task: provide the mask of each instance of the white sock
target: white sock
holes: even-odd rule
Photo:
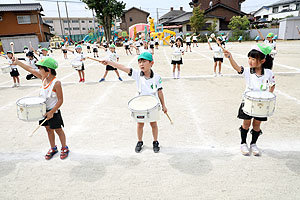
[[[180,71],[178,71],[177,78],[180,78]]]
[[[175,79],[175,72],[173,72],[173,76]]]

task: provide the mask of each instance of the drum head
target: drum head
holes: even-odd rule
[[[275,95],[273,93],[265,91],[250,91],[248,92],[244,95],[252,98],[263,99],[270,99],[275,98]]]
[[[158,103],[158,99],[156,97],[149,95],[143,95],[135,97],[129,101],[128,106],[130,109],[140,111],[149,110],[155,107]]]
[[[17,105],[33,105],[45,103],[46,100],[44,98],[38,97],[25,97],[23,98],[22,98],[17,101]]]

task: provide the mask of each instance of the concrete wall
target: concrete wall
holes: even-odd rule
[[[36,49],[38,48],[39,41],[37,36],[35,35],[26,35],[22,36],[6,37],[0,37],[3,46],[4,52],[10,51],[11,49],[10,42],[14,42],[14,52],[23,52],[24,47],[25,45],[29,47],[29,41],[31,41],[32,47]],[[42,46],[45,47],[49,47],[47,46]]]
[[[291,39],[300,39],[300,36],[296,27],[297,26],[298,26],[300,30],[300,17],[297,18],[289,19],[290,18],[286,19],[280,21],[279,38],[280,39],[288,40]]]

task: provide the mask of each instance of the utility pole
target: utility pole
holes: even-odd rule
[[[93,26],[94,24],[93,30],[94,28],[94,34],[97,35],[96,33],[96,29],[95,22],[94,10],[92,8],[93,21]]]
[[[157,23],[158,25],[159,17],[159,13],[158,8],[156,8],[157,16]]]
[[[60,24],[62,36],[64,39],[64,34],[62,25],[60,12],[59,5],[59,4],[57,0],[57,5],[59,17]]]
[[[73,39],[71,37],[70,23],[69,16],[68,15],[67,4],[65,0],[65,5],[67,18],[68,24],[69,36],[69,40]]]

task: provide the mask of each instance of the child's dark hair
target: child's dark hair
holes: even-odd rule
[[[256,59],[261,60],[265,59],[265,61],[262,65],[262,68],[267,69],[272,69],[273,65],[273,61],[272,57],[268,54],[269,55],[265,55],[261,52],[257,50],[253,49],[248,53],[248,57],[251,57]]]
[[[181,38],[177,38],[176,41],[177,43],[178,39],[181,43],[181,47],[183,47],[183,42]],[[175,44],[176,46],[178,45],[176,44]]]
[[[37,66],[40,68],[44,69],[45,72],[49,72],[49,70],[51,74],[55,76],[56,76],[56,72],[55,69],[48,68],[43,66]]]

